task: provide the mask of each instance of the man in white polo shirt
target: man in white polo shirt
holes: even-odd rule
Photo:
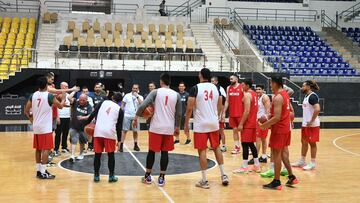
[[[139,85],[137,84],[133,84],[131,92],[125,95],[122,101],[121,109],[123,109],[124,113],[123,128],[120,145],[119,146],[119,151],[123,153],[123,144],[125,140],[127,132],[130,130],[134,131],[133,132],[134,144],[134,150],[136,151],[140,151],[140,149],[137,142],[138,136],[138,132],[140,128],[140,123],[137,124],[136,128],[133,127],[132,124],[133,121],[137,110],[139,106],[143,102],[143,98],[139,93]]]

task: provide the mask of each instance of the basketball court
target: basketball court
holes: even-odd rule
[[[88,152],[86,158],[71,165],[68,162],[69,154],[63,154],[53,160],[57,164],[48,170],[56,175],[56,179],[46,181],[35,178],[34,159],[34,152],[32,148],[32,132],[0,132],[0,142],[3,143],[0,149],[0,166],[2,185],[0,192],[0,202],[131,202],[234,202],[235,197],[240,202],[360,202],[356,172],[360,170],[360,164],[356,164],[360,158],[360,129],[322,129],[318,150],[318,168],[314,171],[305,171],[294,168],[294,172],[301,182],[293,188],[286,187],[281,191],[262,190],[262,184],[269,183],[271,179],[261,178],[258,174],[252,173],[240,175],[236,175],[231,172],[240,166],[242,160],[241,155],[231,155],[229,151],[232,147],[232,140],[231,131],[226,130],[228,152],[224,153],[225,169],[230,179],[230,185],[226,187],[222,186],[219,177],[219,169],[215,166],[213,151],[208,150],[209,166],[208,176],[211,188],[207,190],[196,188],[195,184],[201,177],[198,167],[197,153],[194,149],[192,144],[188,145],[176,145],[175,149],[170,156],[169,175],[166,176],[167,182],[164,188],[160,188],[154,183],[150,185],[143,184],[140,180],[143,173],[147,148],[147,131],[142,131],[139,135],[141,152],[131,152],[132,140],[128,138],[124,153],[116,153],[116,174],[119,178],[119,182],[112,184],[107,183],[107,175],[103,174],[100,183],[93,183],[92,166],[93,154]],[[300,157],[300,129],[292,131],[292,143],[290,149],[290,159],[292,163]],[[159,156],[153,170],[156,175],[159,171],[158,166]],[[101,166],[106,169],[107,165],[104,161]],[[262,164],[262,170],[266,170],[267,166]],[[286,178],[282,178],[283,184]]]

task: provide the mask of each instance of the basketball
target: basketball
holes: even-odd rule
[[[93,137],[94,135],[95,123],[91,122],[91,123],[85,126],[84,130],[85,134],[89,137]]]
[[[264,114],[263,116],[262,116],[258,119],[261,124],[265,123],[268,119],[267,118]]]
[[[144,111],[142,115],[143,118],[147,119],[153,116],[154,112],[154,109],[153,105],[149,105],[151,106],[147,106]]]

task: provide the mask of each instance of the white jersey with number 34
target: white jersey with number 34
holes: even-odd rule
[[[213,132],[219,130],[219,126],[218,113],[217,107],[219,96],[219,91],[215,85],[207,82],[205,83],[201,83],[197,84],[197,88],[196,105],[194,111],[194,132],[200,133],[204,133]]]

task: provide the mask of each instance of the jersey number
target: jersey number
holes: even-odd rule
[[[209,95],[209,93],[206,89],[204,92],[205,98],[204,96],[205,101],[206,101],[210,100],[208,99],[213,100],[213,91],[211,90]]]
[[[167,106],[168,102],[168,96],[166,96],[165,99],[165,106]]]
[[[106,111],[106,112],[108,116],[111,110],[111,107],[109,107]]]
[[[39,98],[37,99],[38,103],[37,107],[39,107],[41,103],[41,98]]]

